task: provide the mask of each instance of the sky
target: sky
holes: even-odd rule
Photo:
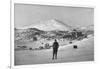
[[[49,20],[56,19],[63,22],[64,23],[71,26],[76,27],[81,27],[91,25],[93,25],[94,10],[93,8],[79,7],[63,6],[56,6],[44,5],[28,4],[20,4],[16,3],[14,6],[14,25],[16,28],[20,27],[24,27],[26,26],[39,24],[41,21],[45,21]]]

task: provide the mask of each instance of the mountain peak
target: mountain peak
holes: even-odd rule
[[[50,31],[55,30],[66,31],[70,30],[70,26],[67,25],[63,23],[63,22],[56,19],[50,19],[52,20],[41,21],[38,23],[34,25],[27,26],[23,27],[24,29],[31,28],[35,28],[45,31]]]

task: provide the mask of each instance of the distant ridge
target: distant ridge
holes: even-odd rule
[[[25,29],[32,28],[36,28],[40,30],[47,31],[51,31],[55,30],[66,31],[71,30],[71,26],[68,25],[63,23],[63,22],[56,19],[50,19],[52,20],[42,21],[41,21],[35,25],[34,24],[29,26],[25,26],[18,29]]]

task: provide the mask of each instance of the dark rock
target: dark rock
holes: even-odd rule
[[[73,48],[76,49],[79,47],[76,45],[74,45]]]

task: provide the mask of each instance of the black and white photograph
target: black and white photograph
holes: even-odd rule
[[[86,7],[82,7],[66,6],[50,5],[32,4],[15,3],[14,6],[14,64],[15,66],[24,65],[31,65],[40,64],[59,63],[64,63],[77,62],[90,61],[94,61],[94,8]]]

